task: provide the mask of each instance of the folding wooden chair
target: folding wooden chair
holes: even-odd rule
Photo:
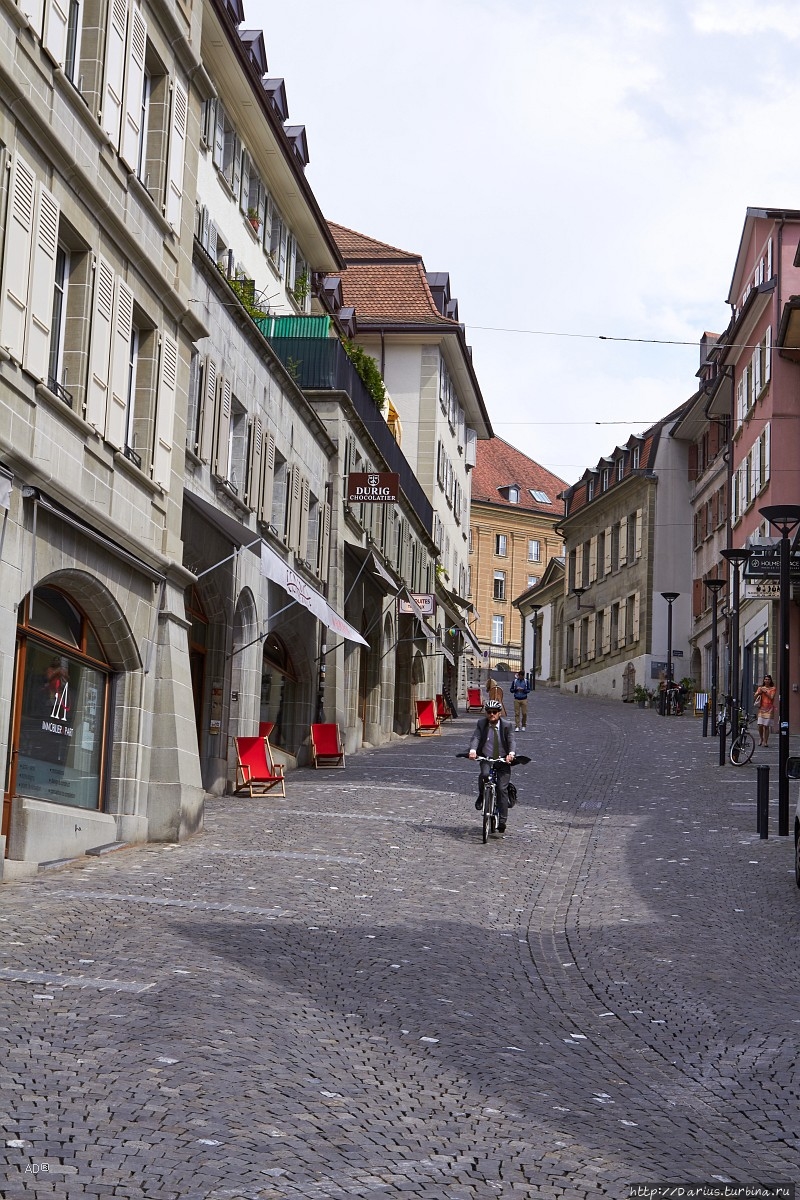
[[[268,740],[275,726],[275,722],[259,722],[259,736],[267,740]]]
[[[436,699],[436,715],[440,723],[452,717],[450,709],[442,694],[437,694]]]
[[[264,795],[275,786],[280,789],[279,795],[285,796],[284,766],[273,762],[268,742],[263,736],[234,738],[238,762],[236,792],[244,792],[251,796]]]
[[[484,702],[482,698],[480,687],[468,687],[467,691],[468,701],[468,709],[472,711],[482,710]]]
[[[436,714],[435,700],[431,699],[415,701],[416,711],[416,733],[421,736],[428,736],[441,733],[440,722]]]
[[[322,767],[345,768],[345,755],[342,743],[338,723],[316,723],[311,725],[311,739],[312,761],[315,769]]]

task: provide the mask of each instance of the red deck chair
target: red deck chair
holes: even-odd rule
[[[275,722],[259,722],[259,737],[261,737],[268,740],[275,726]]]
[[[467,691],[468,699],[468,707],[471,712],[483,708],[483,701],[480,688],[478,687],[468,687]]]
[[[342,743],[338,723],[317,723],[311,725],[311,739],[312,761],[315,769],[322,767],[345,768],[345,755]]]
[[[448,719],[451,719],[452,715],[449,707],[441,694],[437,694],[436,699],[436,714],[439,721],[442,722]]]
[[[415,701],[416,711],[416,733],[421,736],[427,736],[441,733],[440,722],[436,714],[435,700],[431,699]]]
[[[282,796],[286,796],[283,764],[274,764],[266,739],[260,736],[254,737],[238,737],[234,739],[238,761],[236,792],[245,792],[251,796],[264,795],[274,787],[278,787]]]

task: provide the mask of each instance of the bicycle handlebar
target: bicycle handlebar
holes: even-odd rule
[[[531,762],[530,757],[523,755],[515,756],[512,762],[508,763],[504,757],[496,758],[492,758],[476,755],[475,759],[470,761],[484,761],[504,764],[509,766],[516,765],[525,765]],[[455,755],[456,757],[469,759],[469,752],[460,752]]]

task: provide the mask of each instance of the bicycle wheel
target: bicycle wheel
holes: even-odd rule
[[[755,746],[755,741],[752,735],[747,731],[743,729],[731,745],[730,754],[730,760],[733,765],[743,765],[750,761],[754,752]]]
[[[482,834],[484,845],[488,842],[492,826],[492,814],[494,807],[494,786],[487,782],[484,786],[484,800],[483,815]]]

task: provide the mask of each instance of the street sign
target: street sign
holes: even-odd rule
[[[347,494],[348,503],[391,503],[398,501],[399,489],[399,473],[356,473],[352,472],[348,475]]]
[[[743,597],[746,599],[764,598],[769,599],[779,599],[780,595],[780,586],[778,579],[745,580],[743,591]]]
[[[774,544],[753,546],[750,550],[750,556],[745,565],[744,574],[744,580],[763,579],[780,579],[780,542]],[[789,566],[790,578],[800,581],[800,552],[795,552],[790,554]]]

